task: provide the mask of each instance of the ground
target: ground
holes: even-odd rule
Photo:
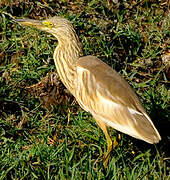
[[[143,1],[133,0],[121,0],[115,1],[109,0],[75,1],[63,0],[56,1],[52,0],[35,1],[31,0],[20,1],[8,0],[0,0],[0,138],[0,179],[169,179],[170,175],[170,136],[169,88],[170,73],[169,46],[169,34],[170,18],[168,1],[147,0]],[[103,133],[89,113],[83,111],[56,77],[54,64],[52,55],[57,43],[56,39],[50,34],[26,27],[22,27],[14,22],[13,18],[22,18],[43,19],[57,15],[69,19],[73,24],[82,43],[84,55],[95,55],[118,71],[129,83],[133,87],[156,126],[162,137],[162,141],[156,145],[150,145],[109,128],[109,132],[113,140],[117,138],[119,145],[112,153],[108,167],[104,168],[101,158],[106,149],[106,141]]]

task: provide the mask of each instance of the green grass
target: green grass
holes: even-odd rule
[[[119,6],[113,3],[108,4],[109,1],[79,1],[69,2],[64,0],[60,1],[43,1],[48,3],[45,4],[41,1],[11,1],[0,1],[0,179],[96,179],[161,179],[165,180],[170,179],[170,140],[169,127],[170,123],[169,118],[169,99],[168,94],[169,76],[166,65],[162,61],[162,56],[168,52],[168,38],[170,21],[168,18],[168,6],[159,1],[119,1]],[[33,29],[20,26],[12,21],[12,19],[9,15],[16,17],[41,18],[57,15],[65,17],[72,21],[83,45],[84,55],[92,54],[100,58],[119,72],[129,83],[135,90],[160,133],[162,137],[162,141],[157,145],[151,145],[120,133],[119,146],[113,151],[107,168],[105,170],[101,157],[106,150],[106,141],[104,135],[91,116],[82,110],[76,105],[69,104],[66,106],[62,105],[58,105],[54,107],[49,111],[41,106],[39,99],[26,92],[25,87],[36,83],[49,72],[55,71],[55,67],[52,56],[57,43],[56,39],[52,36],[46,33]],[[109,128],[112,139],[119,136],[119,133]]]

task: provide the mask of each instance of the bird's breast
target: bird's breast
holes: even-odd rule
[[[75,65],[69,61],[69,57],[65,56],[67,55],[61,52],[63,51],[59,51],[57,48],[54,53],[54,61],[56,66],[57,72],[58,73],[60,78],[62,82],[70,92],[74,95],[75,93],[74,94],[75,87],[74,82],[76,74],[75,69]]]

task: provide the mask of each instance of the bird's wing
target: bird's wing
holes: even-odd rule
[[[154,143],[158,142],[161,138],[158,132],[154,126],[151,120],[142,107],[136,95],[128,84],[119,74],[106,64],[97,58],[93,56],[86,56],[80,58],[77,62],[77,69],[76,88],[76,96],[79,103],[82,108],[91,113],[94,117],[96,119],[104,122],[108,125],[122,132],[132,136],[150,143]]]

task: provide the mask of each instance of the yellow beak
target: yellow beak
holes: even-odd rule
[[[42,29],[42,31],[45,26],[42,22],[43,21],[38,20],[26,19],[14,19],[14,22],[16,22],[22,25],[34,27],[38,29]]]

